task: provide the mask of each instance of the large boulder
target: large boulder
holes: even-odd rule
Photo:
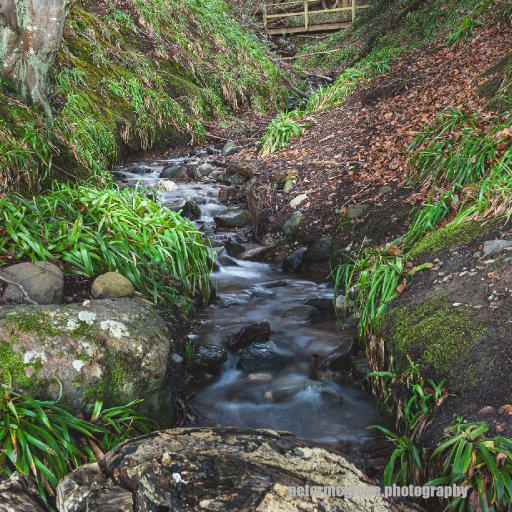
[[[34,263],[26,262],[3,268],[0,272],[0,283],[3,282],[7,284],[3,294],[4,298],[11,302],[20,303],[55,304],[60,304],[63,299],[64,277],[62,272],[59,267],[49,262],[36,262]]]
[[[13,389],[36,397],[57,399],[59,395],[59,380],[62,385],[62,401],[78,412],[85,405],[98,399],[103,400],[109,405],[117,405],[144,397],[142,411],[157,419],[165,420],[165,414],[170,414],[170,391],[163,388],[167,375],[167,367],[172,351],[172,342],[165,322],[149,303],[136,299],[92,300],[85,303],[62,306],[7,306],[0,308],[0,377],[2,383],[12,383]]]
[[[404,504],[382,497],[373,483],[358,469],[338,452],[321,445],[298,438],[288,433],[274,431],[219,427],[215,428],[182,428],[159,432],[124,443],[108,454],[100,464],[89,464],[73,472],[59,484],[57,504],[59,512],[109,512],[178,511],[185,510],[230,511],[241,510],[261,512],[280,511],[294,512],[322,510],[326,511],[365,512],[407,511],[412,509]],[[296,497],[289,491],[291,486],[303,488],[307,485],[359,489],[359,496],[344,496]]]

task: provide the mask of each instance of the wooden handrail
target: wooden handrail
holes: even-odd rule
[[[309,4],[313,2],[317,3],[318,0],[296,0],[287,2],[270,4],[263,4],[263,24],[266,29],[268,25],[268,20],[275,19],[281,19],[300,16],[300,17],[304,16],[304,31],[306,32],[315,25],[310,25],[310,15],[334,13],[338,12],[351,11],[352,22],[354,22],[356,15],[358,9],[365,9],[369,7],[369,5],[357,5],[356,0],[352,0],[350,6],[329,9],[313,10],[309,10]],[[304,7],[303,11],[295,12],[288,12],[273,14],[268,14],[268,8],[277,6],[281,7],[285,5],[303,5]]]

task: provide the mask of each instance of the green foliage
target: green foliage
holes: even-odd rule
[[[411,183],[416,185],[421,183],[427,186],[449,184],[464,185],[475,182],[491,174],[495,175],[504,173],[512,165],[512,147],[508,146],[504,151],[500,148],[508,141],[504,130],[512,125],[512,119],[501,124],[492,119],[482,119],[475,113],[466,113],[450,107],[437,120],[418,136],[408,148]]]
[[[28,396],[18,395],[6,389],[2,389],[0,399],[0,455],[1,477],[8,477],[15,471],[33,478],[44,502],[49,505],[49,497],[53,495],[58,482],[72,470],[85,462],[94,461],[102,450],[110,450],[123,441],[135,435],[148,433],[152,426],[150,421],[137,415],[133,409],[136,402],[110,409],[103,409],[100,401],[95,403],[90,421],[73,416],[67,408],[57,402],[38,400]]]
[[[399,293],[399,285],[406,283],[409,278],[417,272],[429,267],[429,264],[413,267],[409,265],[406,257],[396,253],[395,248],[396,243],[392,243],[383,249],[377,248],[367,250],[356,259],[349,263],[340,265],[333,273],[335,288],[335,293],[340,288],[344,290],[346,294],[350,293],[354,294],[354,310],[359,318],[358,330],[361,336],[367,335],[369,331],[375,328],[376,323]]]
[[[107,271],[118,271],[125,275],[139,291],[153,298],[154,302],[173,303],[199,293],[206,301],[210,291],[208,278],[211,268],[211,258],[202,236],[190,222],[171,210],[163,208],[145,196],[144,192],[127,189],[120,191],[115,188],[100,190],[83,186],[62,185],[55,185],[52,191],[31,200],[25,199],[18,195],[0,198],[0,231],[4,235],[0,241],[0,256],[14,255],[18,259],[26,257],[34,261],[49,260],[65,266],[69,272],[90,277],[96,276]],[[184,286],[184,293],[181,298],[177,294],[177,286]]]
[[[388,413],[397,410],[396,423],[397,434],[379,424],[372,427],[382,432],[395,446],[389,461],[384,469],[383,480],[385,485],[421,485],[424,481],[427,468],[424,462],[425,456],[425,449],[419,447],[421,437],[428,425],[434,411],[447,397],[448,393],[444,386],[444,382],[436,383],[432,380],[425,381],[421,375],[419,366],[409,359],[409,366],[400,374],[389,372],[375,372],[368,374],[368,378],[379,379],[384,382],[385,399],[383,404]]]
[[[440,475],[426,484],[431,486],[444,485],[453,485],[470,487],[471,492],[468,499],[454,498],[448,502],[448,510],[462,512],[474,510],[472,502],[478,502],[481,510],[492,512],[511,510],[512,505],[512,440],[500,436],[486,437],[489,429],[488,423],[464,423],[460,417],[458,422],[448,429],[438,446],[431,455],[430,460],[432,467],[440,467]]]
[[[5,81],[0,82],[0,186],[25,192],[37,191],[56,177],[88,179],[97,184],[108,180],[107,172],[116,161],[119,149],[125,145],[131,151],[145,150],[159,145],[168,147],[173,142],[204,141],[206,122],[248,108],[263,110],[283,105],[287,87],[282,85],[281,72],[266,55],[263,47],[254,35],[240,27],[223,0],[198,1],[194,0],[109,0],[99,14],[84,0],[73,3],[64,33],[64,41],[51,71],[53,88],[50,100],[54,118],[53,123],[39,115],[35,108],[24,107],[11,98],[12,87]]]
[[[290,139],[293,135],[299,137],[303,134],[303,129],[307,127],[309,123],[302,123],[290,116],[290,114],[285,113],[281,113],[273,120],[269,124],[266,132],[261,140],[262,148],[262,155],[266,155],[274,153],[275,151],[284,147],[289,143]]]
[[[54,146],[51,141],[51,133],[40,117],[18,101],[0,92],[0,186],[6,189],[37,188],[38,184],[46,179],[52,167]]]

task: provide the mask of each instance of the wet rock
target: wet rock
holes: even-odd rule
[[[194,352],[193,361],[194,365],[205,368],[217,366],[223,363],[227,360],[227,353],[225,348],[216,345],[210,344],[206,344],[204,345],[196,345]]]
[[[279,248],[280,246],[279,244],[275,244],[270,246],[262,246],[256,247],[246,251],[239,256],[243,260],[263,261],[272,258]]]
[[[208,146],[206,149],[208,155],[215,155],[220,154],[221,151],[218,149],[212,146]]]
[[[228,338],[226,345],[230,350],[238,350],[248,346],[253,343],[266,341],[269,340],[270,334],[270,324],[267,322],[261,322],[244,327],[237,333]]]
[[[342,341],[339,346],[327,355],[324,362],[325,367],[331,370],[337,371],[348,370],[351,368],[351,357],[357,349],[357,345],[355,341],[352,337],[348,336],[342,338]]]
[[[231,207],[233,208],[228,208],[214,216],[214,220],[217,226],[221,228],[231,228],[231,229],[244,227],[251,224],[251,218],[248,210],[242,208],[236,207]]]
[[[115,510],[137,512],[163,510],[173,511],[186,510],[234,511],[239,510],[299,512],[318,510],[321,499],[321,509],[325,511],[367,512],[408,511],[408,507],[380,496],[370,496],[373,485],[365,475],[337,451],[320,444],[304,440],[287,433],[265,430],[220,427],[216,428],[179,428],[128,441],[107,454],[100,468],[96,464],[82,467],[70,474],[58,486],[58,509],[67,512],[110,512],[111,509],[92,508],[90,499],[110,496],[113,489],[120,493],[128,490],[132,495],[132,505],[119,504]],[[320,498],[291,498],[287,486],[306,486],[328,486],[360,489],[360,496],[349,500],[345,497],[328,496]],[[112,483],[114,474],[119,485]]]
[[[186,167],[181,165],[173,165],[164,168],[162,172],[160,173],[159,177],[163,179],[167,179],[179,181],[182,180],[188,180],[188,172]]]
[[[361,203],[352,206],[348,208],[347,213],[347,215],[350,220],[354,220],[359,218],[365,215],[368,211],[371,205],[363,203]]]
[[[157,189],[164,192],[173,192],[178,190],[178,186],[173,181],[169,180],[164,180],[157,183],[156,187]]]
[[[483,254],[485,256],[490,256],[499,252],[507,249],[512,248],[512,240],[490,240],[485,242],[484,241]]]
[[[300,226],[301,220],[302,222],[303,214],[299,211],[292,214],[286,223],[282,227],[283,232],[287,235],[290,236],[296,233]]]
[[[222,186],[219,190],[219,194],[218,199],[220,203],[227,203],[234,199],[235,198],[237,194],[237,190],[235,187],[231,186]]]
[[[274,281],[263,283],[261,285],[262,287],[267,288],[271,288],[287,286],[287,281],[285,280],[276,280],[278,281]]]
[[[281,351],[273,341],[257,342],[243,349],[240,356],[238,367],[248,372],[252,372],[273,371],[278,370],[285,366],[293,360],[293,355],[287,352]]]
[[[333,238],[330,236],[322,236],[318,240],[308,247],[304,255],[304,261],[307,263],[320,263],[325,262],[330,260],[332,251],[333,243]]]
[[[297,207],[308,199],[308,196],[305,194],[300,194],[290,201],[290,203],[289,203],[292,208],[296,208]]]
[[[0,369],[2,381],[7,378],[7,371],[14,390],[37,397],[56,400],[59,396],[59,380],[62,385],[62,402],[68,405],[76,412],[93,400],[104,400],[107,405],[117,405],[144,397],[141,411],[165,422],[172,413],[169,388],[163,385],[167,376],[167,363],[170,357],[171,337],[165,322],[151,305],[138,299],[122,298],[116,299],[91,300],[85,306],[81,304],[33,306],[5,306],[0,309],[0,344],[5,357]]]
[[[249,374],[246,379],[247,382],[270,382],[274,379],[273,378],[272,374],[268,373],[252,373],[254,374]]]
[[[289,376],[285,376],[274,380],[272,384],[272,396],[274,401],[279,402],[285,401],[290,399],[299,392],[308,389],[324,390],[327,389],[327,385],[323,382],[318,380],[308,379],[294,375]]]
[[[136,165],[127,169],[130,173],[142,175],[143,174],[148,174],[153,172],[155,170],[150,167],[145,165]]]
[[[214,166],[208,163],[203,163],[197,167],[197,171],[202,175],[200,176],[208,176],[213,172],[217,170],[218,169]]]
[[[352,374],[355,379],[364,379],[371,370],[367,357],[363,356],[355,357],[352,361]]]
[[[329,298],[322,298],[317,297],[307,300],[306,305],[314,307],[322,313],[334,313],[334,308],[333,299]]]
[[[191,220],[196,220],[200,218],[201,216],[201,210],[196,201],[190,198],[186,198],[186,204],[184,210],[184,212],[185,216]]]
[[[45,512],[46,508],[41,501],[37,490],[33,482],[28,478],[19,474],[16,472],[8,479],[0,483],[0,512]]]
[[[238,150],[237,144],[229,140],[223,147],[220,153],[224,156],[228,156],[233,154],[237,152]]]
[[[283,271],[288,272],[295,272],[299,271],[302,266],[304,258],[307,248],[305,247],[301,247],[290,254],[284,258],[282,265],[283,267]]]
[[[215,249],[216,257],[216,263],[220,265],[221,266],[238,266],[238,264],[235,259],[234,259],[226,254],[226,252],[224,248],[219,248],[220,250]]]
[[[241,254],[245,252],[245,247],[234,239],[232,236],[225,241],[225,247],[227,252],[230,256],[237,257],[241,255]]]
[[[201,210],[194,200],[187,198],[173,198],[168,200],[163,203],[164,206],[176,212],[181,212],[181,216],[194,220],[200,218],[201,214]]]
[[[287,320],[296,321],[309,321],[319,316],[320,313],[318,309],[315,307],[307,305],[300,305],[302,306],[297,306],[288,310],[283,314],[283,318]]]
[[[38,262],[32,263],[26,262],[6,267],[0,270],[0,283],[7,283],[3,297],[10,301],[18,303],[30,303],[30,301],[34,301],[39,304],[58,304],[62,302],[63,298],[64,277],[62,272],[59,267],[49,262]]]
[[[217,181],[223,181],[225,177],[225,175],[223,171],[217,170],[218,171],[213,171],[209,176],[208,175],[209,179]]]
[[[108,299],[126,297],[133,297],[135,293],[135,290],[131,282],[124,276],[117,272],[107,272],[94,280],[91,291],[92,297],[96,299]]]

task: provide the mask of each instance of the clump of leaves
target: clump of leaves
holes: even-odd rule
[[[432,419],[433,411],[442,404],[449,394],[444,385],[444,381],[437,383],[431,379],[425,380],[422,376],[418,365],[408,358],[409,365],[403,372],[399,373],[385,371],[368,373],[368,378],[381,380],[381,387],[384,391],[384,400],[383,405],[389,414],[396,410],[396,433],[380,425],[375,425],[371,427],[380,430],[396,446],[384,470],[383,479],[385,485],[399,484],[397,485],[422,484],[425,480],[426,469],[425,458],[426,450],[420,446],[422,435]]]
[[[302,135],[303,131],[309,124],[306,122],[301,122],[295,119],[289,113],[280,113],[269,125],[266,132],[261,140],[262,148],[262,155],[266,155],[271,154],[277,150],[286,146],[293,135],[298,137]]]
[[[410,277],[419,271],[429,267],[429,263],[414,267],[400,251],[396,246],[396,241],[383,248],[371,248],[366,250],[356,259],[349,263],[340,265],[333,272],[335,291],[342,288],[346,293],[351,293],[354,298],[354,310],[359,318],[358,330],[361,336],[367,335],[370,329],[375,326],[377,321],[386,310],[390,304],[405,288]]]
[[[123,441],[133,436],[148,433],[155,427],[151,421],[136,414],[133,407],[140,402],[132,402],[127,405],[104,409],[102,403],[98,402],[94,405],[92,417],[88,420],[76,417],[63,405],[53,401],[35,399],[29,396],[19,395],[5,388],[0,390],[0,476],[8,477],[15,471],[34,479],[41,497],[46,504],[51,506],[51,499],[60,480],[72,470],[84,463],[94,461],[106,451],[113,448]]]
[[[0,256],[18,259],[27,258],[33,261],[50,261],[61,264],[71,273],[91,277],[110,271],[118,271],[128,278],[137,289],[158,303],[167,304],[199,295],[206,301],[210,293],[209,276],[212,265],[212,260],[204,239],[192,223],[171,210],[162,207],[144,195],[144,190],[108,188],[101,190],[84,186],[55,184],[52,191],[32,199],[27,199],[15,194],[0,199]],[[184,292],[178,297],[177,289],[184,287]]]
[[[475,510],[483,510],[492,512],[505,511],[512,509],[512,440],[500,436],[486,437],[489,429],[488,423],[464,423],[460,417],[456,424],[449,428],[438,446],[431,455],[430,461],[433,468],[440,467],[439,476],[426,484],[431,486],[450,485],[466,486],[471,489],[469,499],[453,498],[448,505],[448,510],[460,512]]]

